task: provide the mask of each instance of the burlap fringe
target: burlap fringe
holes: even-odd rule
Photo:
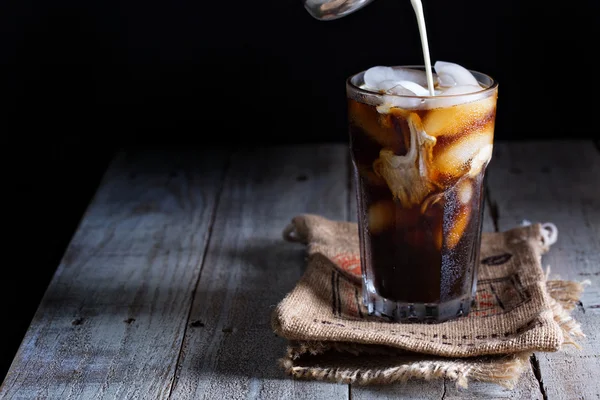
[[[412,379],[425,380],[439,379],[444,378],[454,381],[458,388],[468,389],[469,379],[487,382],[493,382],[510,389],[514,387],[523,371],[529,367],[529,359],[532,353],[522,353],[515,355],[507,356],[501,361],[472,363],[458,360],[433,360],[413,362],[387,368],[378,368],[374,369],[366,368],[320,367],[312,366],[308,367],[295,365],[291,358],[282,358],[279,363],[286,373],[297,379],[316,380],[359,385],[382,385],[400,382],[406,382]]]
[[[455,381],[457,387],[466,389],[470,380],[496,383],[507,388],[512,389],[525,369],[529,367],[530,352],[508,355],[502,359],[491,359],[487,362],[482,360],[476,362],[457,359],[443,359],[408,362],[394,367],[384,368],[361,368],[305,366],[296,365],[295,361],[305,354],[316,356],[328,352],[347,353],[355,356],[376,355],[407,355],[405,351],[384,346],[374,346],[343,342],[293,341],[288,346],[286,356],[278,361],[286,373],[298,379],[316,380],[363,385],[381,385],[407,381],[411,379],[429,380],[443,378]],[[575,308],[588,281],[581,282],[554,280],[547,280],[546,284],[555,321],[560,325],[564,336],[564,344],[569,344],[581,349],[581,347],[573,338],[585,336],[577,322],[570,315],[570,311]]]
[[[490,363],[486,365],[478,365],[470,370],[469,377],[476,381],[493,382],[505,387],[509,389],[513,389],[523,372],[530,367],[530,359],[533,353],[529,352],[525,352],[514,355],[508,356],[501,362]]]
[[[570,311],[574,309],[579,302],[579,299],[584,290],[584,286],[590,284],[590,280],[580,282],[561,280],[548,280],[546,283],[547,291],[549,295],[560,303],[565,310]]]
[[[580,282],[555,280],[550,280],[546,282],[547,291],[550,295],[550,303],[552,311],[554,315],[554,320],[558,323],[562,330],[564,339],[564,344],[572,345],[581,350],[581,346],[573,339],[576,337],[583,337],[587,336],[582,331],[579,323],[570,316],[570,311],[574,309],[579,302],[580,296],[584,289],[584,285],[589,284],[589,281]]]
[[[467,388],[469,380],[492,382],[510,389],[514,388],[523,372],[530,367],[531,352],[525,352],[499,357],[484,357],[477,359],[447,359],[441,358],[424,360],[400,358],[411,354],[398,349],[394,349],[384,346],[373,346],[342,342],[304,342],[290,341],[286,356],[278,361],[287,374],[297,379],[315,380],[362,385],[381,385],[407,381],[412,379],[429,380],[444,378],[454,381],[459,388]],[[579,345],[573,338],[585,336],[577,322],[570,316],[570,312],[576,307],[584,287],[589,281],[580,282],[556,280],[550,280],[550,267],[546,272],[546,285],[554,318],[561,328],[564,336],[564,344],[571,344],[580,349]],[[317,356],[328,352],[346,353],[356,356],[368,356],[379,355],[391,357],[398,355],[398,366],[384,368],[318,366],[318,364],[307,366],[297,365],[301,355]],[[307,243],[307,229],[291,224],[284,231],[283,235],[286,240]],[[542,243],[545,251],[556,241],[557,229],[553,224],[545,224]]]

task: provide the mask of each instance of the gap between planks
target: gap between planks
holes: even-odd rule
[[[497,201],[494,199],[488,178],[486,180],[485,186],[486,206],[486,211],[493,223],[493,228],[494,232],[500,232],[499,224],[500,216],[500,212]],[[530,369],[524,372],[520,379],[528,378],[532,373],[539,386],[539,390],[543,400],[547,400],[546,392],[543,383],[539,366],[535,353],[533,353],[530,358]],[[494,173],[492,169],[490,173]]]
[[[346,155],[340,145],[318,145],[313,146],[280,146],[269,149],[245,149],[233,158],[218,205],[204,268],[195,290],[191,320],[203,321],[198,329],[187,329],[178,368],[179,373],[171,394],[171,398],[282,398],[288,397],[346,399],[348,395],[348,385],[296,380],[285,375],[276,362],[285,352],[285,341],[275,336],[270,327],[268,319],[271,308],[295,285],[304,268],[305,249],[297,244],[284,242],[281,233],[292,217],[307,211],[335,219],[347,218],[347,186]]]
[[[205,265],[207,252],[212,238],[212,233],[216,217],[219,202],[222,194],[226,179],[230,171],[232,159],[237,152],[238,151],[233,151],[228,156],[228,158],[224,168],[223,177],[221,181],[215,197],[215,201],[212,208],[210,219],[207,230],[207,239],[202,254],[202,259],[200,269],[197,277],[194,283],[194,289],[191,294],[191,299],[183,333],[183,337],[184,339],[192,322],[191,318],[195,294]],[[182,355],[185,341],[182,338],[175,365],[175,369],[171,386],[167,398],[171,398],[173,390],[177,383],[180,366],[180,362]]]
[[[213,189],[221,182],[226,153],[218,151],[200,159],[193,153],[187,159],[180,154],[151,153],[135,154],[122,152],[113,160],[83,217],[40,304],[0,390],[0,397],[9,397],[16,393],[26,398],[46,397],[66,399],[92,397],[128,397],[133,395],[150,398],[161,398],[168,394],[172,384],[190,298],[207,239],[206,233],[215,199]]]
[[[587,338],[579,339],[582,349],[578,350],[569,345],[555,353],[538,352],[532,360],[534,368],[538,370],[541,393],[551,399],[562,399],[596,397],[600,392],[600,387],[592,372],[600,368],[598,333],[600,314],[588,305],[600,304],[598,269],[600,262],[600,245],[598,238],[600,223],[600,189],[597,172],[600,168],[600,156],[597,145],[590,141],[576,140],[572,141],[545,141],[510,143],[499,143],[494,162],[494,174],[491,178],[494,200],[499,205],[500,229],[505,231],[526,219],[535,222],[554,222],[558,229],[558,240],[543,257],[543,264],[551,266],[551,279],[558,275],[561,279],[580,281],[588,278],[591,282],[582,294],[580,306],[571,312],[573,316],[580,324]]]

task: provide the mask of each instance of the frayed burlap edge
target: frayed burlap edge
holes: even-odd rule
[[[563,334],[563,345],[572,345],[579,349],[582,347],[574,340],[586,336],[582,331],[580,325],[570,314],[579,302],[580,297],[584,290],[584,286],[590,283],[590,281],[577,282],[573,281],[551,280],[546,281],[546,289],[550,296],[550,304],[554,317],[555,322],[561,327]]]
[[[495,357],[453,358],[433,357],[421,354],[421,359],[405,361],[401,358],[409,353],[383,346],[376,346],[339,342],[290,342],[285,356],[278,361],[287,374],[297,379],[326,381],[349,384],[366,385],[382,385],[407,381],[411,379],[430,380],[443,378],[453,381],[459,388],[467,388],[470,380],[495,383],[510,389],[514,387],[521,375],[529,366],[529,360],[533,353],[527,352]],[[571,345],[581,348],[574,338],[585,337],[579,325],[569,314],[575,308],[587,282],[580,282],[556,280],[548,280],[545,284],[550,295],[551,307],[555,320],[562,330],[564,338],[564,345]],[[301,356],[315,356],[332,352],[336,354],[349,354],[357,358],[358,363],[363,356],[398,356],[398,364],[391,367],[380,368],[376,367],[348,367],[331,365],[327,366],[302,365]]]
[[[429,380],[445,378],[455,382],[458,388],[467,388],[469,380],[492,382],[508,388],[513,388],[521,374],[529,365],[529,359],[532,353],[524,352],[496,359],[471,361],[467,359],[439,359],[414,361],[386,368],[318,367],[309,367],[295,364],[293,360],[289,358],[280,359],[280,364],[287,374],[297,379],[326,381],[346,384],[369,385],[385,385],[415,379],[429,381]]]

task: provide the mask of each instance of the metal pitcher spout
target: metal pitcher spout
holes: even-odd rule
[[[341,18],[358,10],[364,7],[374,0],[303,0],[304,6],[311,16],[318,20],[323,21],[333,20]]]

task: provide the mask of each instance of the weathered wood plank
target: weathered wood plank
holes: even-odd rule
[[[520,224],[525,220],[533,222],[553,222],[558,228],[558,240],[543,258],[543,265],[551,267],[551,276],[556,275],[562,278],[579,281],[589,279],[592,283],[584,292],[580,309],[574,312],[574,316],[582,325],[582,330],[589,336],[581,342],[583,347],[581,351],[568,347],[558,353],[537,353],[536,357],[539,364],[544,390],[549,399],[600,398],[600,381],[596,378],[600,367],[600,223],[600,155],[592,142],[584,141],[578,142],[562,141],[560,142],[502,143],[496,146],[493,168],[489,178],[492,197],[498,205],[499,227],[504,230]]]
[[[586,141],[560,141],[562,142],[504,143],[499,144],[494,155],[495,161],[490,179],[492,190],[492,196],[499,208],[499,225],[502,230],[521,224],[525,220],[536,222],[552,222],[559,228],[558,241],[544,258],[544,266],[549,265],[552,273],[560,274],[561,278],[575,280],[589,279],[593,282],[585,291],[581,300],[586,307],[600,304],[600,155],[594,147],[593,143]]]
[[[373,399],[382,400],[389,400],[396,399],[401,400],[405,399],[416,400],[434,400],[442,399],[444,394],[444,380],[436,380],[428,382],[414,380],[403,383],[398,383],[382,386],[367,386],[351,385],[351,399],[356,400],[369,400]]]
[[[539,389],[539,385],[533,373],[528,371],[521,378],[515,388],[511,389],[504,388],[498,385],[484,382],[470,382],[468,389],[458,389],[454,382],[439,380],[429,382],[413,381],[378,387],[368,387],[352,386],[352,399],[373,399],[382,400],[391,399],[456,400],[489,400],[512,399],[542,400],[543,397]]]
[[[524,372],[516,386],[512,389],[505,388],[495,384],[484,382],[470,382],[468,389],[457,389],[454,383],[446,382],[446,391],[441,399],[446,400],[472,400],[478,399],[485,400],[515,399],[542,400],[543,396],[540,391],[539,384],[531,370]]]
[[[282,240],[282,231],[294,216],[307,212],[319,214],[332,219],[345,219],[347,215],[347,169],[345,148],[337,145],[278,147],[245,151],[235,156],[219,204],[205,263],[196,292],[191,317],[192,322],[186,334],[176,382],[171,399],[285,399],[289,398],[324,399],[347,399],[348,385],[309,381],[297,381],[285,376],[276,361],[285,353],[285,342],[273,333],[270,326],[270,314],[273,308],[294,286],[304,270],[305,247]]]
[[[58,399],[103,398],[133,398],[158,399],[167,397],[174,379],[177,359],[182,342],[193,291],[199,274],[218,191],[221,186],[228,155],[221,152],[208,152],[204,154],[161,153],[121,154],[114,160],[84,216],[49,286],[0,390],[0,399],[54,398]]]

